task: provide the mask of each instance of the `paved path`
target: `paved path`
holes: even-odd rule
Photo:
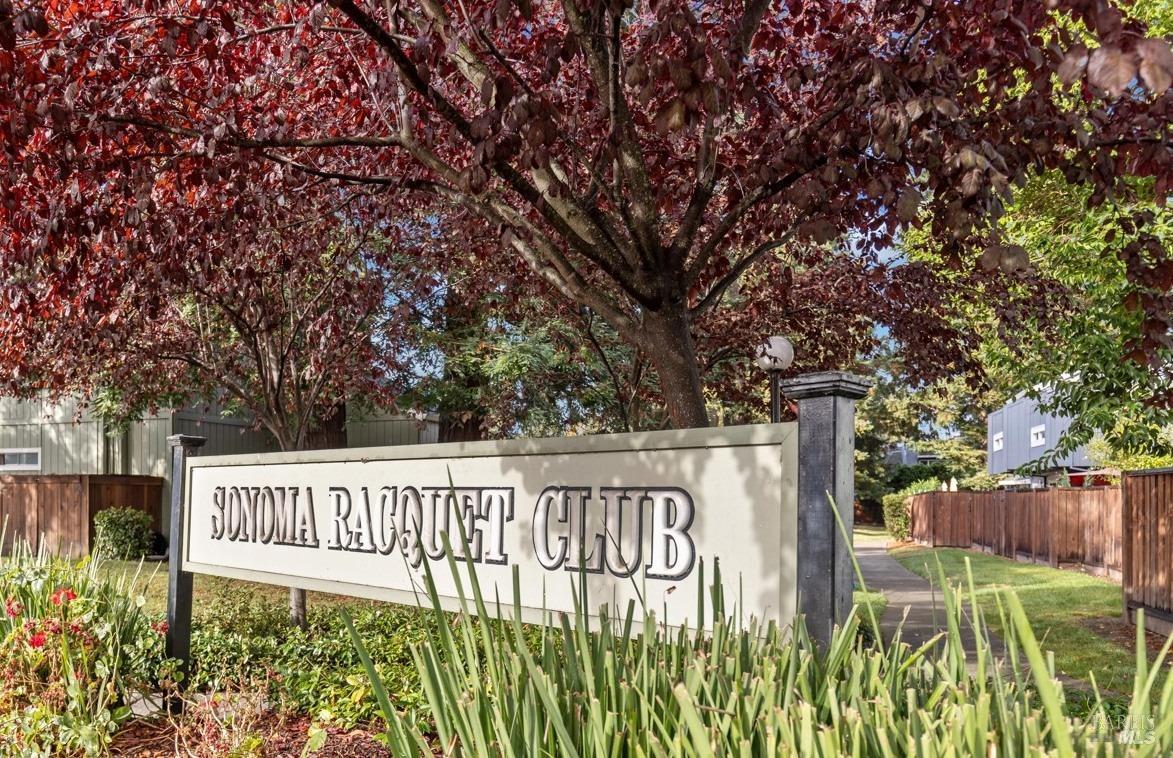
[[[887,605],[879,623],[886,642],[890,640],[903,620],[901,639],[916,649],[946,627],[945,608],[940,590],[921,577],[909,571],[889,555],[884,542],[876,539],[861,539],[856,542],[855,549],[865,582],[869,590],[883,592],[887,599]],[[962,641],[967,652],[975,651],[975,642],[967,608],[962,623]],[[991,635],[991,642],[995,655],[1001,657],[1004,649],[1001,640]]]

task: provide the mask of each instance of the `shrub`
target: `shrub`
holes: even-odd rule
[[[957,473],[944,461],[938,460],[924,463],[896,466],[890,471],[887,482],[889,492],[896,493],[904,490],[926,480],[947,481]]]
[[[191,686],[203,690],[262,688],[275,704],[311,715],[315,718],[348,728],[379,719],[378,705],[358,655],[335,607],[310,607],[305,630],[288,625],[288,611],[281,603],[224,595],[202,608],[193,624]],[[356,601],[347,605],[354,611],[354,624],[371,643],[370,653],[387,684],[397,693],[401,708],[415,708],[424,704],[419,677],[412,660],[411,648],[437,633],[434,615],[414,608]]]
[[[306,714],[317,720],[347,729],[381,720],[379,706],[358,653],[351,642],[337,605],[310,604],[306,630],[290,626],[287,607],[281,602],[258,599],[255,595],[222,594],[202,604],[193,622],[190,685],[197,692],[260,690],[279,708]],[[439,624],[453,623],[450,614],[441,621],[428,609],[356,600],[345,603],[357,630],[369,643],[368,652],[387,687],[395,694],[396,703],[422,725],[427,717],[420,677],[413,660],[411,649],[437,637]],[[540,635],[538,627],[526,627],[526,634]]]
[[[1147,451],[1119,449],[1110,444],[1102,434],[1093,438],[1087,445],[1087,454],[1095,468],[1108,468],[1122,471],[1164,468],[1173,466],[1173,425],[1169,425],[1159,435],[1163,442],[1163,450]]]
[[[182,714],[175,722],[174,755],[189,758],[259,758],[267,756],[290,754],[272,749],[274,745],[287,740],[296,728],[287,722],[283,713],[274,711],[265,691],[254,689],[232,689],[185,700]]]
[[[980,472],[964,479],[959,482],[960,489],[970,491],[991,491],[997,489],[1001,477],[983,472]]]
[[[895,540],[906,541],[911,538],[911,521],[907,501],[913,495],[935,490],[940,487],[940,481],[933,479],[927,479],[910,484],[899,492],[886,495],[883,499],[884,525],[886,529]]]
[[[453,754],[472,756],[531,755],[661,755],[665,756],[784,755],[1098,755],[1116,754],[1116,736],[1140,742],[1143,755],[1168,755],[1173,748],[1173,676],[1158,690],[1149,669],[1141,631],[1134,694],[1124,723],[1107,710],[1096,692],[1095,703],[1078,698],[1072,709],[1050,661],[1040,649],[1016,595],[1005,595],[1005,642],[1010,658],[996,662],[980,610],[971,608],[976,654],[966,654],[961,638],[964,614],[959,589],[943,592],[947,632],[943,643],[915,650],[897,638],[887,650],[881,642],[866,644],[858,638],[859,615],[854,611],[823,651],[810,640],[800,617],[788,631],[723,615],[719,573],[711,592],[716,613],[711,633],[671,632],[650,612],[637,615],[631,606],[619,619],[604,606],[596,632],[589,629],[578,601],[574,621],[560,615],[561,629],[542,629],[535,640],[516,620],[476,625],[469,602],[453,624],[439,624],[439,635],[416,648],[414,656],[434,719],[431,729],[423,731],[401,717],[368,657],[359,631],[350,629],[388,724],[387,740],[394,756]],[[470,567],[476,613],[488,614]],[[430,575],[427,584],[437,618],[444,617]],[[1158,671],[1168,654],[1168,644],[1152,666]]]
[[[116,507],[101,511],[94,517],[95,531],[95,539],[94,552],[105,558],[117,560],[138,560],[150,553],[154,539],[150,515],[140,510],[123,507]]]
[[[5,605],[0,620],[0,753],[31,756],[83,752],[90,755],[103,753],[115,729],[130,716],[130,705],[173,678],[175,665],[163,657],[165,625],[144,613],[134,578],[108,579],[97,571],[97,561],[72,562],[17,545],[0,572],[0,597]]]

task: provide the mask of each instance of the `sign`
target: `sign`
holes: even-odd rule
[[[712,579],[712,567],[719,559],[730,609],[737,601],[743,615],[789,623],[796,611],[797,499],[797,424],[784,424],[537,440],[519,440],[195,458],[188,459],[184,492],[182,570],[411,604],[424,602],[424,562],[429,563],[445,607],[456,608],[456,582],[450,571],[442,537],[446,532],[461,571],[475,570],[488,601],[499,597],[504,608],[513,604],[512,567],[518,567],[524,620],[541,621],[545,611],[573,611],[573,590],[585,573],[589,608],[641,599],[671,625],[695,619],[700,599]]]

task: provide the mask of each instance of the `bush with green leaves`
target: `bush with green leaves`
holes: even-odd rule
[[[940,460],[910,465],[895,466],[890,471],[887,482],[889,493],[898,493],[927,480],[933,480],[939,483],[959,475],[956,469],[949,466],[946,462]]]
[[[133,508],[115,507],[99,511],[94,518],[95,536],[94,552],[104,558],[116,560],[139,560],[151,552],[153,540],[151,517],[145,512]]]
[[[998,488],[1001,477],[984,472],[980,472],[969,477],[964,478],[958,483],[961,490],[968,491],[992,491]]]
[[[263,687],[273,703],[328,723],[347,728],[379,719],[379,712],[369,681],[335,606],[310,606],[305,629],[289,626],[287,606],[246,595],[242,597],[218,597],[200,607],[193,623],[191,686],[198,691],[234,690],[244,687]],[[412,708],[424,705],[420,681],[411,656],[411,647],[436,634],[436,620],[432,614],[410,607],[356,601],[348,604],[356,626],[371,643],[370,653],[381,676],[397,694],[401,707]]]
[[[520,607],[488,609],[471,566],[471,602],[461,587],[463,613],[448,622],[429,574],[426,582],[438,622],[438,635],[412,647],[433,722],[427,730],[404,718],[369,657],[360,630],[349,628],[388,724],[386,739],[394,755],[531,756],[645,756],[904,755],[942,756],[1035,755],[1169,755],[1173,749],[1173,676],[1159,690],[1156,684],[1173,636],[1150,667],[1140,630],[1134,692],[1123,719],[1093,691],[1094,702],[1080,694],[1070,700],[1050,658],[1042,651],[1016,595],[1006,594],[1001,609],[1007,658],[996,659],[977,603],[963,609],[959,587],[943,592],[947,631],[915,650],[899,639],[864,643],[857,634],[862,612],[857,607],[823,650],[810,639],[800,618],[788,631],[725,614],[719,572],[711,591],[715,614],[710,632],[665,628],[651,612],[637,613],[631,604],[621,615],[603,606],[596,630],[590,629],[583,613],[586,600],[576,600],[574,621],[561,614],[535,639],[519,621]],[[977,651],[966,654],[961,630],[968,614]],[[496,621],[476,624],[473,613]],[[875,615],[864,608],[869,624],[876,628]]]
[[[137,574],[116,579],[105,577],[96,560],[86,559],[77,562],[32,551],[19,543],[0,567],[0,597],[4,605],[0,623],[0,754],[30,756],[84,753],[88,755],[104,754],[114,731],[131,716],[130,704],[155,692],[175,678],[175,662],[164,658],[164,623],[144,612]]]
[[[379,707],[358,653],[351,642],[337,604],[310,605],[305,630],[289,625],[287,605],[246,594],[218,596],[200,606],[193,621],[190,687],[199,693],[262,688],[271,702],[284,709],[305,714],[329,725],[348,728],[381,720]],[[356,628],[369,642],[368,652],[387,687],[396,694],[396,702],[423,725],[427,717],[421,681],[412,656],[412,646],[437,637],[439,620],[427,609],[357,600],[344,603]],[[538,635],[539,628],[527,628],[527,634]]]
[[[908,541],[911,537],[911,520],[908,501],[911,496],[939,489],[942,483],[936,479],[930,478],[914,482],[898,492],[884,496],[883,503],[884,524],[887,531],[896,541]]]

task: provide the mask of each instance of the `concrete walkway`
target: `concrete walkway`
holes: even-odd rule
[[[901,639],[916,649],[947,628],[944,604],[941,591],[923,578],[907,570],[888,554],[884,541],[872,539],[861,539],[856,542],[855,551],[868,590],[882,592],[887,599],[887,605],[879,623],[886,642],[890,641],[903,620]],[[965,650],[972,653],[976,648],[967,605],[963,610],[962,639]],[[991,635],[991,643],[995,656],[1001,657],[1004,647],[1001,640]]]

